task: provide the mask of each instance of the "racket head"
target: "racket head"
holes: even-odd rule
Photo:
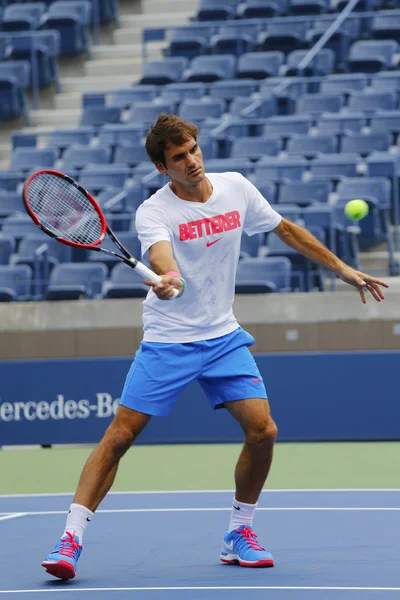
[[[100,244],[104,238],[107,231],[107,223],[104,215],[97,203],[90,193],[71,177],[63,173],[53,170],[41,170],[32,174],[25,183],[23,191],[23,202],[26,210],[34,222],[38,226],[48,235],[60,242],[74,247],[89,248],[94,248]]]

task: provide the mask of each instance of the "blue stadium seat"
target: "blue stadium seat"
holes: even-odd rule
[[[376,39],[393,40],[400,43],[400,10],[391,10],[383,12],[377,14],[373,21],[371,29],[371,36]]]
[[[306,206],[318,203],[327,204],[329,199],[329,195],[333,190],[333,184],[329,181],[324,181],[295,182],[290,182],[284,183],[280,186],[279,197],[279,204],[297,204],[302,206]]]
[[[148,159],[148,156],[145,147],[144,142],[136,142],[130,143],[125,141],[118,145],[115,150],[114,157],[114,162],[116,163],[127,164],[132,167]]]
[[[274,182],[261,179],[257,179],[253,174],[252,179],[252,183],[256,186],[259,191],[264,197],[271,205],[276,202],[277,192],[277,186]]]
[[[173,30],[168,51],[168,55],[172,57],[181,56],[191,59],[199,55],[204,54],[207,50],[212,33],[212,29],[209,25],[194,24],[180,27]]]
[[[281,52],[276,51],[274,52],[249,52],[242,55],[238,60],[237,73],[237,78],[260,79],[265,79],[265,78],[279,75],[281,65],[284,63],[285,55]]]
[[[244,4],[241,4],[238,10],[238,14],[241,18],[250,19],[262,19],[275,16],[278,16],[285,13],[287,8],[287,0],[245,0]]]
[[[397,108],[397,101],[396,94],[392,92],[380,92],[372,91],[370,92],[354,92],[350,95],[347,106],[349,110],[362,111],[366,113],[371,113],[377,110],[392,110]]]
[[[24,206],[22,200],[22,196],[21,192],[0,190],[0,220],[12,214],[17,212],[24,213],[25,211]]]
[[[366,134],[360,133],[351,133],[353,134],[346,135],[342,137],[341,146],[341,150],[344,152],[356,152],[363,156],[365,156],[375,151],[388,151],[390,146],[391,138],[390,134],[386,133],[370,133]]]
[[[211,117],[214,118],[221,118],[225,111],[225,101],[221,99],[212,99],[204,101],[203,100],[189,99],[182,102],[179,109],[179,116],[188,121],[198,124],[207,118]]]
[[[44,296],[46,300],[76,300],[80,298],[95,298],[100,296],[102,292],[102,288],[107,276],[107,268],[105,264],[101,263],[96,264],[84,263],[62,263],[55,266],[51,272],[49,285]]]
[[[136,102],[131,105],[129,119],[130,123],[140,123],[150,125],[157,120],[159,114],[164,113],[173,113],[175,108],[173,103],[169,102],[157,102],[153,103],[141,102]]]
[[[206,134],[200,134],[197,139],[197,142],[201,149],[202,153],[203,161],[209,160],[213,159],[218,158],[218,145],[216,139]]]
[[[232,80],[224,80],[213,83],[210,87],[209,95],[213,98],[219,98],[230,101],[239,96],[249,97],[258,90],[258,83],[251,79],[234,79]]]
[[[15,248],[15,241],[13,236],[5,234],[0,233],[0,265],[8,265]]]
[[[46,133],[47,142],[46,147],[56,150],[58,156],[62,154],[69,145],[76,144],[88,145],[94,136],[94,131],[92,127],[81,127],[74,129],[57,129]]]
[[[264,235],[260,233],[250,236],[243,232],[241,239],[240,254],[240,258],[253,257],[257,257],[260,249],[262,245]]]
[[[392,40],[384,41],[356,41],[351,47],[348,62],[348,67],[351,72],[357,72],[374,73],[386,69],[390,69],[393,65],[394,56],[398,50],[398,45],[396,41]]]
[[[341,113],[323,113],[318,117],[317,124],[318,132],[322,134],[335,134],[337,135],[345,133],[349,131],[354,132],[360,132],[367,124],[367,119],[365,114],[361,112],[354,112],[356,111],[347,114]]]
[[[338,153],[340,154],[322,155],[315,158],[311,163],[311,174],[313,179],[338,180],[344,177],[356,177],[358,174],[358,166],[361,161],[361,155],[354,153]]]
[[[135,257],[140,258],[141,256],[141,245],[136,233],[136,232],[129,231],[121,232],[118,233],[118,238],[124,247]],[[99,252],[90,252],[88,256],[89,263],[100,262],[105,264],[110,268],[120,262],[119,258]],[[118,251],[111,239],[107,235],[102,243],[102,247],[117,252]],[[129,270],[130,267],[126,266]]]
[[[371,81],[371,85],[373,90],[380,91],[390,91],[400,93],[400,71],[382,71],[375,74]]]
[[[213,159],[205,162],[205,168],[206,172],[215,173],[234,172],[238,172],[247,177],[252,170],[252,164],[250,160],[242,159],[227,158],[225,159]]]
[[[9,61],[0,62],[0,77],[12,77],[15,81],[16,85],[21,88],[26,89],[30,85],[30,81],[31,67],[30,62],[25,60],[7,60]]]
[[[11,38],[12,51],[11,55],[12,59],[31,61],[32,47],[34,47],[36,52],[38,63],[38,77],[40,86],[48,86],[54,83],[59,87],[58,62],[58,58],[60,51],[60,35],[58,31],[54,30],[45,30],[41,31],[30,31],[25,34],[22,32],[17,33]]]
[[[123,142],[136,143],[141,141],[145,135],[145,127],[141,124],[127,124],[105,124],[100,130],[98,136],[98,141],[102,144],[117,146]]]
[[[273,96],[268,97],[264,97],[261,104],[251,110],[251,115],[250,113],[245,116],[255,118],[267,118],[273,115],[276,115],[278,111],[277,99]],[[232,101],[229,108],[229,113],[232,115],[241,116],[243,110],[248,108],[250,105],[254,104],[254,99],[239,96]]]
[[[235,16],[239,0],[201,0],[200,6],[196,16],[198,21],[220,21],[229,19]]]
[[[144,284],[142,279],[135,271],[135,270],[124,264],[117,264],[112,270],[110,279],[105,283],[103,297],[106,298],[145,298],[150,288]]]
[[[49,5],[49,9],[43,23],[43,28],[57,30],[60,35],[60,53],[64,56],[73,56],[85,51],[90,57],[90,40],[88,28],[91,21],[91,2],[77,0],[73,1],[58,0]]]
[[[9,120],[17,118],[23,115],[28,126],[30,122],[28,107],[28,103],[26,95],[26,90],[30,84],[30,63],[27,61],[5,61],[0,63],[0,120]]]
[[[268,119],[264,127],[264,133],[267,135],[280,135],[283,137],[289,137],[293,134],[306,134],[312,126],[312,120],[310,116],[304,115],[291,115],[289,116],[273,116]]]
[[[344,103],[344,99],[342,95],[338,94],[305,94],[296,101],[296,114],[308,114],[319,115],[324,112],[335,113],[339,112]]]
[[[0,190],[11,191],[16,191],[19,185],[24,182],[25,176],[19,171],[14,171],[8,170],[10,171],[0,171]]]
[[[347,18],[341,25],[333,35],[329,38],[324,47],[332,50],[335,54],[337,63],[342,67],[347,60],[350,46],[353,41],[359,38],[361,30],[360,19],[352,18]],[[330,16],[322,16],[318,19],[313,19],[312,28],[307,31],[307,40],[311,47],[316,44],[326,31],[332,24],[337,17],[337,14]]]
[[[148,84],[150,85],[137,85],[130,88],[117,89],[110,92],[110,96],[108,106],[116,107],[124,109],[129,107],[133,102],[150,102],[154,100],[158,94],[158,90],[157,86]]]
[[[337,153],[338,149],[338,141],[336,137],[332,135],[322,134],[317,135],[299,134],[295,134],[290,137],[287,143],[286,149],[289,154],[303,155],[307,158],[312,158],[320,153],[327,154]]]
[[[43,233],[36,234],[29,234],[21,240],[18,249],[18,251],[13,258],[12,263],[16,265],[25,264],[29,266],[33,269],[35,260],[35,252],[41,247],[46,246],[46,259],[50,269],[62,262],[68,262],[72,260],[72,247],[67,245],[58,243],[57,241],[43,235]]]
[[[93,106],[84,108],[80,122],[80,126],[102,127],[105,124],[116,124],[120,123],[121,117],[122,109],[118,107],[108,106]]]
[[[139,84],[149,84],[162,85],[182,81],[184,72],[187,67],[189,62],[187,58],[183,57],[172,57],[162,60],[155,60],[144,64],[143,69],[143,74]]]
[[[187,82],[185,83],[174,83],[163,86],[161,91],[160,100],[170,103],[176,103],[176,104],[189,99],[199,99],[206,95],[206,91],[207,89],[204,83],[198,82]]]
[[[320,92],[326,94],[349,94],[355,91],[360,91],[368,86],[368,77],[364,74],[329,74],[321,83]]]
[[[51,149],[21,148],[17,148],[12,152],[11,163],[11,169],[16,170],[28,171],[32,169],[49,168],[53,168],[57,159],[57,154],[55,150]]]
[[[321,14],[327,12],[330,8],[330,4],[329,0],[290,0],[289,9],[290,14],[298,16],[314,15]]]
[[[272,94],[278,99],[281,115],[290,115],[294,112],[295,102],[296,99],[309,91],[309,84],[304,81],[296,77],[270,77],[262,82],[260,88],[260,94],[262,97],[266,95]]]
[[[281,139],[274,137],[239,137],[234,140],[231,152],[231,158],[239,159],[240,158],[248,158],[251,160],[258,160],[263,156],[275,156],[280,152],[282,144]]]
[[[4,265],[0,267],[0,302],[21,301],[25,301],[30,299],[30,293],[32,277],[32,272],[29,266],[25,265],[14,266]]]
[[[307,48],[306,34],[309,27],[309,23],[302,21],[292,22],[282,22],[278,23],[272,22],[268,24],[266,32],[260,34],[259,43],[259,49],[265,51],[279,51],[287,54],[292,51]]]
[[[335,54],[331,49],[325,48],[318,52],[318,53],[306,67],[300,69],[301,62],[303,61],[309,50],[295,50],[290,53],[287,58],[287,67],[286,76],[292,76],[317,77],[331,74],[335,68]]]
[[[41,25],[42,19],[47,8],[45,2],[21,2],[17,3],[11,4],[5,7],[0,28],[4,31],[14,31],[32,30],[37,29]]]
[[[291,264],[289,259],[285,257],[276,258],[251,257],[240,260],[237,268],[235,292],[241,294],[283,292],[290,292]]]
[[[397,136],[400,132],[400,110],[395,111],[376,111],[371,117],[370,126],[371,132],[376,133],[390,133],[392,136],[392,143],[396,143]]]
[[[10,235],[14,237],[17,242],[21,239],[25,237],[30,234],[37,234],[39,230],[38,228],[27,214],[22,214],[16,213],[10,215],[4,219],[2,229],[2,233]]]
[[[231,79],[235,77],[236,67],[236,58],[233,56],[228,54],[224,55],[200,56],[193,59],[187,72],[184,77],[186,81],[214,82],[223,79]]]
[[[314,204],[304,208],[302,214],[304,221],[304,226],[308,229],[314,227],[320,227],[325,233],[326,244],[331,251],[336,254],[337,250],[337,241],[341,228],[337,228],[335,220],[335,212],[333,206],[329,204]]]
[[[277,183],[282,182],[285,180],[292,180],[301,181],[308,166],[308,161],[303,158],[286,158],[268,157],[264,162],[262,159],[258,161],[255,167],[255,173],[256,177],[260,177]]]
[[[212,37],[210,43],[211,52],[214,54],[232,54],[238,57],[247,52],[250,52],[256,49],[258,42],[258,34],[260,30],[260,25],[257,23],[240,23],[240,21],[236,21],[234,26],[221,26],[219,29],[218,34]]]
[[[82,170],[79,177],[79,181],[83,187],[93,194],[95,194],[107,187],[119,188],[123,188],[130,175],[130,168],[125,164],[87,164]],[[126,163],[129,161],[119,161]]]
[[[80,169],[90,164],[106,164],[110,162],[111,156],[111,148],[105,145],[93,147],[79,144],[73,144],[65,150],[63,157],[63,169]]]
[[[271,205],[273,209],[277,211],[284,218],[296,223],[303,224],[303,209],[299,205],[295,204],[281,204],[277,205]]]

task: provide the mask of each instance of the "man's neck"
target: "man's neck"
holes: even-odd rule
[[[183,200],[201,203],[204,203],[208,201],[212,193],[213,189],[211,182],[205,177],[204,180],[195,186],[185,186],[178,183],[180,182],[172,181],[170,183],[170,188],[175,195],[179,198]]]

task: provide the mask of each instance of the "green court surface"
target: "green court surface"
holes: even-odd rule
[[[399,488],[400,442],[336,443],[276,443],[274,462],[266,487],[275,489],[390,488]],[[122,460],[114,486],[113,491],[233,489],[233,471],[241,446],[237,444],[204,445],[133,446]],[[82,467],[92,448],[86,447],[35,449],[8,449],[0,452],[0,494],[70,492],[75,490]]]

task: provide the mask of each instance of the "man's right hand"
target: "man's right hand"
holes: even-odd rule
[[[181,279],[171,276],[166,275],[161,277],[161,283],[156,283],[152,281],[148,280],[144,280],[144,283],[152,287],[153,291],[160,300],[168,300],[173,297],[174,292],[174,288],[178,290],[181,295],[182,291],[183,293],[184,285]]]

